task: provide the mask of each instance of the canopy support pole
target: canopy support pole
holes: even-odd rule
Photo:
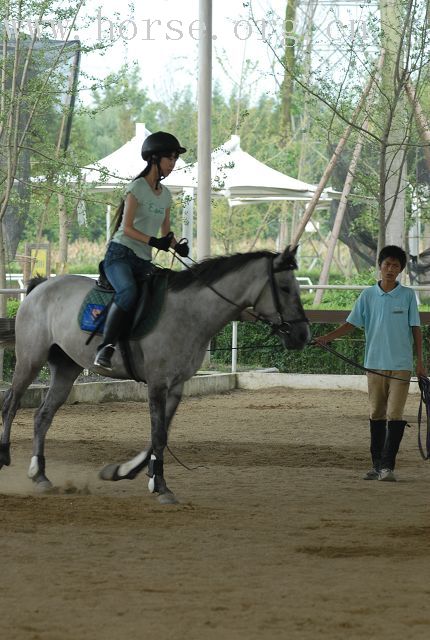
[[[111,214],[111,204],[107,204],[106,211],[106,240],[108,243],[110,238]]]
[[[186,264],[191,264],[191,259],[193,248],[193,227],[194,205],[194,200],[195,196],[194,189],[190,188],[185,188],[183,191],[182,202],[183,206],[182,221],[182,237],[187,239],[190,252],[188,257],[182,259]]]
[[[198,176],[197,199],[197,259],[200,260],[210,255],[211,224],[211,111],[212,89],[212,0],[199,0],[199,68],[198,91]]]

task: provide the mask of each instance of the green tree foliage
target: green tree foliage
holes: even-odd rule
[[[166,108],[162,104],[151,101],[142,85],[141,75],[138,67],[135,63],[130,69],[128,65],[123,65],[117,72],[108,74],[101,86],[92,91],[92,103],[90,107],[80,105],[75,117],[72,139],[72,144],[75,148],[79,147],[85,154],[85,162],[90,163],[100,159],[121,146],[135,134],[135,122],[144,122],[149,130],[155,130],[158,124],[158,115]]]

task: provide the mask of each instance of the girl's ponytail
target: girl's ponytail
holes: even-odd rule
[[[123,198],[120,204],[117,209],[111,224],[111,236],[110,241],[113,236],[118,230],[122,222],[123,216],[124,215],[125,201]],[[149,173],[151,163],[150,160],[144,170],[133,179],[133,181],[145,176]]]
[[[125,202],[123,198],[120,204],[117,209],[111,224],[111,235],[110,240],[111,240],[113,236],[118,230],[121,224],[123,217],[124,214]]]

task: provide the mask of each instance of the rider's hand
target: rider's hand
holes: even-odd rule
[[[166,235],[160,238],[153,237],[153,236],[149,238],[148,244],[154,247],[159,250],[168,251],[170,247],[172,241],[173,235],[172,231]]]
[[[176,253],[180,256],[183,257],[187,257],[189,254],[189,248],[188,241],[184,238],[177,242],[176,244],[173,248]]]
[[[318,336],[313,339],[313,343],[314,343],[317,345],[321,345],[323,346],[329,344],[333,340],[324,335],[322,336]]]

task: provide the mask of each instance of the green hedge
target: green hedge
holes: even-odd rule
[[[283,348],[279,339],[272,335],[267,327],[259,323],[238,323],[238,367],[243,368],[261,368],[276,367],[282,372],[296,373],[347,374],[361,373],[358,369],[317,347],[309,346],[302,351],[288,351]],[[230,366],[231,360],[231,341],[232,325],[230,324],[214,337],[211,343],[211,360],[214,365]],[[362,331],[358,330],[343,339],[336,341],[333,346],[338,351],[358,363],[363,364],[364,356],[364,335]],[[4,360],[4,380],[11,380],[15,364],[15,355],[13,350],[6,349]],[[313,337],[324,334],[332,330],[335,325],[331,324],[314,324],[311,328]],[[427,351],[430,338],[430,325],[422,326],[425,362],[427,362]],[[8,302],[8,317],[15,317],[20,302],[10,298]]]
[[[10,381],[12,377],[15,365],[15,353],[13,349],[6,348],[4,352],[3,369],[3,379],[6,381]],[[11,318],[16,316],[19,307],[20,301],[12,298],[7,300],[7,317]]]
[[[276,367],[282,372],[294,373],[331,374],[359,374],[360,370],[344,362],[335,356],[316,346],[308,346],[302,351],[288,351],[283,348],[279,339],[271,335],[269,329],[265,325],[250,323],[238,323],[238,367],[243,368],[261,368]],[[332,346],[339,352],[358,363],[363,365],[364,357],[364,334],[362,330],[357,330],[343,339],[337,340]],[[213,364],[227,365],[231,364],[231,338],[232,328],[231,323],[213,338],[211,345],[211,360]],[[314,324],[311,328],[313,337],[327,333],[337,325],[329,324]],[[426,347],[429,343],[430,333],[430,326],[423,326],[424,348],[424,356],[426,361]]]

